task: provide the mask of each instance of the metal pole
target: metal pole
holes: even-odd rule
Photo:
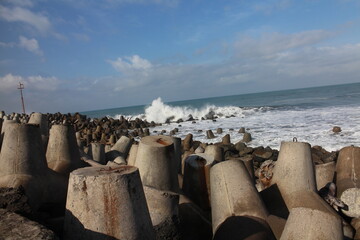
[[[23,96],[22,90],[24,89],[24,83],[23,85],[20,81],[19,83],[19,87],[17,88],[20,90],[22,105],[23,112],[25,115],[25,108]]]

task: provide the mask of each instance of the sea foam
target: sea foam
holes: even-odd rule
[[[161,98],[156,98],[158,99],[153,100],[151,105],[145,109],[145,116],[142,116],[148,121],[153,121],[159,123],[165,123],[168,119],[172,119],[174,121],[181,119],[185,120],[189,119],[190,114],[194,118],[199,118],[204,117],[216,107],[214,106],[206,106],[200,109],[193,108],[184,106],[185,107],[171,106],[166,104],[162,102]]]

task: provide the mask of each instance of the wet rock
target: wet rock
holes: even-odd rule
[[[210,111],[209,113],[205,115],[205,119],[210,119],[211,120],[215,118],[215,112],[214,111]]]
[[[241,127],[238,132],[239,133],[245,133],[245,128],[243,127]]]
[[[176,123],[179,123],[184,122],[183,119],[181,119],[181,118],[177,120]]]
[[[217,128],[216,133],[218,134],[222,134],[223,131],[222,128]]]
[[[334,133],[340,133],[342,131],[341,127],[337,126],[334,126],[332,130]]]
[[[188,121],[193,121],[194,119],[192,115],[190,113],[187,120]]]

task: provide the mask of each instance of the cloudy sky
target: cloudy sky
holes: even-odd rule
[[[170,101],[297,88],[356,82],[360,82],[360,2],[356,0],[261,0],[101,0],[0,0],[0,109],[8,112],[22,112],[18,82],[25,84],[24,96],[27,112],[73,112],[145,104],[160,96],[165,101]]]

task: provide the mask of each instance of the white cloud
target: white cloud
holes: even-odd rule
[[[40,48],[37,40],[33,38],[34,39],[27,39],[26,37],[20,36],[19,39],[19,46],[37,55],[42,56],[43,54],[42,50]]]
[[[322,39],[326,39],[331,33],[324,31],[316,31],[288,35],[275,33],[269,42],[263,41],[255,41],[253,48],[247,49],[247,57],[235,51],[245,52],[244,50],[235,48],[234,56],[225,61],[211,64],[179,64],[155,65],[146,60],[145,66],[134,59],[143,59],[139,56],[135,57],[120,58],[115,61],[110,62],[117,71],[127,73],[122,76],[107,79],[105,84],[100,81],[92,87],[96,90],[100,85],[110,90],[131,92],[140,87],[148,90],[142,93],[142,98],[148,95],[163,96],[169,98],[193,98],[250,92],[270,91],[280,89],[356,82],[360,73],[360,44],[337,46],[326,46],[320,44]],[[198,88],[194,86],[207,86]]]
[[[5,7],[0,5],[0,18],[1,18],[9,22],[21,22],[26,23],[38,30],[40,32],[44,33],[50,30],[51,28],[51,24],[48,18],[45,16],[39,13],[34,13],[31,11],[22,7],[17,7],[11,8]]]
[[[19,85],[19,82],[23,82],[24,80],[24,78],[20,76],[15,76],[11,74],[8,74],[3,77],[0,77],[0,92],[3,92],[12,91],[16,90],[18,85]]]
[[[4,42],[0,42],[0,46],[2,47],[9,48],[14,47],[16,44],[12,42],[7,42],[9,43]]]
[[[37,91],[53,91],[57,89],[60,83],[60,82],[56,77],[52,77],[34,76],[24,77],[16,75],[10,73],[1,78],[0,76],[0,92],[12,92],[17,91],[17,88],[20,82],[24,84],[25,88],[30,90]]]
[[[126,57],[122,58],[120,56],[117,60],[113,61],[109,60],[108,62],[113,66],[113,68],[120,72],[124,73],[128,73],[133,71],[136,70],[148,70],[152,68],[153,66],[150,61],[147,60],[142,58],[137,55],[134,55],[130,57]]]
[[[27,81],[26,81],[29,86],[29,88],[33,88],[37,90],[46,91],[52,91],[56,90],[60,82],[56,77],[49,77],[35,76],[31,76],[27,78]]]
[[[312,30],[290,34],[283,34],[275,32],[271,33],[267,33],[262,35],[258,38],[250,37],[252,36],[241,35],[238,40],[234,44],[235,50],[238,56],[245,57],[252,57],[257,56],[270,57],[274,54],[291,49],[300,48],[300,47],[309,46],[316,44],[326,39],[333,37],[336,33],[323,30]]]

